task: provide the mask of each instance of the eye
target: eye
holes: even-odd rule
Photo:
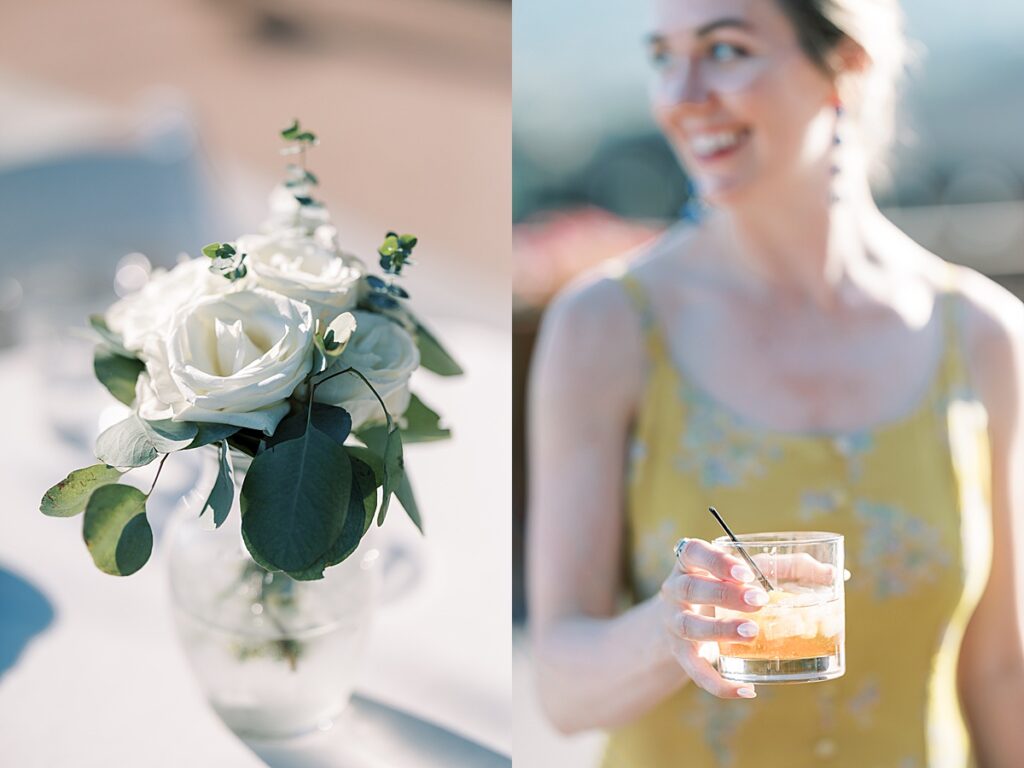
[[[659,45],[651,47],[649,54],[649,58],[652,65],[655,69],[664,69],[671,63],[671,56],[666,46]]]
[[[744,48],[727,42],[716,42],[709,47],[707,53],[708,58],[719,63],[731,63],[746,57],[748,53]]]

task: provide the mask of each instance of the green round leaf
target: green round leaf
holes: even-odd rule
[[[48,490],[41,501],[40,510],[43,514],[56,517],[70,517],[83,512],[92,493],[101,486],[117,482],[121,475],[120,471],[104,464],[97,464],[72,472],[63,480]]]
[[[153,443],[150,433],[137,415],[134,414],[108,428],[98,437],[95,450],[96,457],[109,466],[128,468],[144,466],[152,462],[157,457],[157,450]]]
[[[313,565],[326,551],[341,532],[345,521],[352,484],[351,465],[346,452],[333,439],[314,427],[305,432],[302,437],[277,444],[255,457],[246,475],[241,494],[242,527],[246,542],[257,562],[269,563],[273,570],[301,571]]]
[[[140,569],[148,560],[152,551],[153,540],[152,531],[146,517],[145,507],[147,496],[136,488],[125,485],[106,485],[94,490],[86,506],[83,527],[83,537],[97,567],[105,573],[122,576],[130,575]]]

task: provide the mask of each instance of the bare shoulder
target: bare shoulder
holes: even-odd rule
[[[1008,416],[1007,408],[1015,412],[1020,406],[1021,390],[1024,385],[1024,303],[1004,287],[974,270],[964,267],[956,267],[955,291],[963,309],[963,333],[972,377],[980,393],[991,409],[995,408]]]
[[[619,396],[624,399],[636,401],[643,387],[646,353],[641,311],[623,283],[624,276],[632,277],[646,290],[661,270],[666,254],[674,248],[679,235],[676,230],[671,230],[635,251],[604,263],[580,276],[558,294],[545,312],[534,363],[537,367],[534,389],[563,386],[584,388],[578,395],[584,398],[599,380],[604,397]]]

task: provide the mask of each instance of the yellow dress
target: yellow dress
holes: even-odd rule
[[[990,468],[985,411],[967,386],[952,293],[939,297],[945,337],[942,361],[918,407],[908,416],[862,432],[797,434],[771,431],[752,424],[681,374],[672,361],[642,286],[628,273],[620,278],[643,320],[649,357],[647,389],[634,431],[628,473],[628,574],[636,601],[655,595],[673,564],[672,546],[681,535],[711,539],[722,533],[706,510],[717,505],[736,532],[826,530],[844,534],[847,567],[854,575],[846,585],[846,675],[834,681],[802,685],[760,685],[756,700],[722,700],[689,684],[632,723],[610,733],[603,768],[799,768],[806,766],[842,766],[850,768],[964,768],[973,764],[969,738],[959,706],[956,685],[957,659],[963,632],[985,586],[991,561]]]

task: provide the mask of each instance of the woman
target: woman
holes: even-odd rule
[[[655,117],[713,212],[696,225],[676,228],[619,270],[588,277],[558,298],[546,318],[532,379],[530,579],[534,653],[543,705],[562,731],[610,729],[605,766],[910,766],[1024,766],[1024,661],[1018,592],[1024,508],[1024,306],[988,279],[927,253],[883,217],[870,197],[868,172],[887,146],[904,43],[898,6],[887,0],[659,0],[651,53],[657,70]],[[723,680],[709,660],[716,640],[741,640],[748,622],[711,619],[716,604],[755,613],[766,596],[739,562],[706,542],[721,533],[705,509],[714,503],[736,531],[834,530],[847,536],[847,671],[844,678],[814,685],[760,687]],[[681,536],[687,540],[677,561],[672,547]]]

